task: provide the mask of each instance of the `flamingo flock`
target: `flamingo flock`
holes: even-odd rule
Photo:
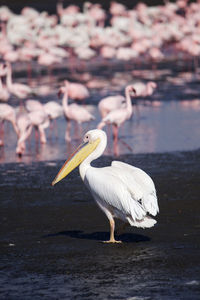
[[[26,141],[31,135],[33,128],[39,133],[39,139],[41,144],[47,143],[47,139],[45,131],[57,118],[64,116],[67,122],[65,136],[66,142],[72,142],[71,131],[71,122],[75,123],[77,127],[83,123],[95,120],[95,116],[89,112],[83,102],[89,95],[89,91],[85,86],[80,83],[72,83],[68,80],[64,80],[62,86],[58,90],[58,98],[63,94],[62,105],[56,101],[48,101],[47,103],[43,103],[37,99],[29,99],[28,88],[26,98],[19,97],[20,93],[17,95],[17,88],[20,92],[24,88],[24,96],[27,85],[13,83],[10,77],[10,64],[0,64],[1,77],[6,77],[7,88],[10,94],[14,95],[20,102],[19,108],[15,108],[9,104],[5,103],[0,103],[0,120],[2,124],[2,133],[4,120],[5,121],[11,122],[17,136],[16,154],[22,156],[26,150]],[[135,88],[136,84],[130,84],[125,89],[125,97],[121,95],[111,96],[99,100],[99,112],[102,119],[100,123],[96,127],[101,128],[108,124],[113,124],[113,130],[114,142],[116,143],[118,139],[118,131],[124,122],[131,118],[133,111],[133,107],[130,96],[137,96],[137,92]],[[149,89],[149,84],[153,85],[153,82],[147,82],[145,91]],[[0,146],[4,146],[4,141],[2,137],[0,141]],[[69,103],[69,99],[74,99],[73,103]],[[8,85],[7,77],[11,81]],[[74,102],[79,100],[80,104]],[[77,130],[81,132],[81,127]],[[155,89],[156,84],[154,86]]]
[[[73,82],[69,79],[78,72],[86,69],[94,62],[106,68],[109,61],[114,64],[119,61],[126,66],[130,62],[135,63],[148,62],[152,65],[157,62],[167,61],[167,59],[194,59],[195,67],[198,68],[198,57],[200,53],[200,1],[190,3],[186,0],[178,0],[174,2],[166,1],[163,5],[155,6],[148,6],[143,3],[138,3],[134,8],[129,8],[122,4],[114,1],[110,3],[109,11],[105,10],[101,4],[86,2],[81,7],[74,5],[63,6],[63,1],[58,1],[55,14],[50,14],[46,11],[40,12],[30,7],[24,7],[20,14],[16,14],[5,6],[0,6],[0,102],[0,115],[1,129],[0,146],[4,146],[4,121],[10,122],[17,136],[16,153],[20,156],[26,152],[26,143],[34,127],[42,144],[47,143],[48,139],[45,132],[46,128],[54,126],[55,120],[64,116],[67,123],[64,136],[67,143],[72,142],[71,129],[72,122],[78,125],[87,122],[94,121],[95,117],[84,105],[94,88],[100,87],[100,83],[93,78],[92,73],[85,73],[85,84],[78,82]],[[138,97],[145,98],[151,96],[157,89],[156,81],[134,82],[134,77],[132,81],[121,85],[125,92],[125,98],[122,94],[99,97],[98,107],[101,121],[96,123],[96,128],[102,128],[107,125],[112,124],[114,141],[117,142],[119,128],[132,117],[134,110],[130,97]],[[65,69],[67,73],[65,79],[61,80],[55,90],[62,99],[62,103],[56,98],[45,103],[36,94],[49,96],[49,90],[53,88],[50,81],[45,87],[39,86],[39,77],[32,73],[36,70],[46,70],[50,75],[54,67]],[[15,77],[17,66],[26,65],[27,82],[17,82]],[[34,87],[31,81],[32,75],[38,79],[38,87]],[[11,105],[13,98],[19,102],[19,107]]]
[[[107,60],[111,59],[120,60],[148,60],[159,61],[166,60],[170,55],[178,57],[197,57],[200,52],[199,26],[200,18],[200,5],[199,1],[190,3],[188,0],[178,0],[175,2],[166,1],[165,4],[156,6],[148,6],[143,3],[139,3],[134,7],[129,9],[123,4],[112,1],[110,5],[109,11],[104,10],[100,4],[93,4],[89,2],[84,2],[82,8],[75,5],[70,5],[64,8],[62,0],[58,2],[56,14],[52,15],[45,11],[39,13],[36,9],[29,7],[24,7],[19,15],[12,12],[8,7],[4,6],[0,7],[0,17],[1,27],[0,40],[1,44],[0,53],[0,58],[5,61],[12,63],[19,62],[26,62],[28,66],[33,61],[44,68],[62,64],[73,65],[74,59],[86,61],[100,57]]]

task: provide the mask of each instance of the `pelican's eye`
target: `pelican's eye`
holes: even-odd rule
[[[89,140],[89,136],[87,134],[84,138],[84,142],[88,142]]]

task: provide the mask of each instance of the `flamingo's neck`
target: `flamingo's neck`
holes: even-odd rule
[[[3,86],[2,79],[0,76],[0,90],[3,90]]]
[[[126,95],[126,107],[129,114],[132,114],[132,104],[131,100],[130,93],[127,89],[125,93]]]
[[[6,82],[8,89],[11,89],[12,87],[12,72],[10,67],[9,67],[7,72],[6,81]]]
[[[18,145],[20,145],[24,143],[25,141],[30,135],[32,131],[33,125],[30,125],[27,129],[22,132],[18,140]]]
[[[64,110],[68,110],[68,92],[65,92],[63,96],[62,103]]]
[[[62,2],[58,2],[56,7],[57,9],[57,13],[60,17],[62,15],[64,10],[63,5],[63,3]]]
[[[153,89],[151,85],[152,84],[147,84],[147,95],[151,95],[153,90]]]

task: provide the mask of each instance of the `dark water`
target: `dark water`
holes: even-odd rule
[[[84,187],[76,169],[66,180],[52,188],[50,184],[63,161],[26,164],[1,164],[0,169],[0,204],[1,224],[0,251],[1,255],[0,268],[0,287],[1,299],[133,299],[188,299],[195,300],[200,298],[200,273],[199,269],[200,255],[200,243],[199,239],[200,229],[199,185],[200,175],[199,167],[200,151],[180,152],[168,154],[130,155],[120,157],[120,159],[142,168],[151,175],[155,182],[157,188],[160,208],[160,213],[157,218],[158,224],[153,228],[145,230],[133,228],[129,228],[119,237],[124,243],[117,245],[107,245],[100,242],[109,237],[109,229],[107,219],[96,206],[90,194]],[[103,157],[96,162],[97,167],[111,163],[112,157]]]

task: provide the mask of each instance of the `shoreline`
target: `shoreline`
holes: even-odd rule
[[[200,251],[200,220],[199,187],[200,175],[199,164],[200,150],[195,151],[169,153],[167,154],[127,155],[119,157],[119,159],[144,169],[154,180],[158,195],[160,211],[159,215],[155,217],[158,223],[152,228],[146,230],[129,227],[119,238],[123,241],[122,245],[106,245],[100,242],[109,236],[109,227],[107,219],[97,206],[82,182],[77,169],[66,180],[52,188],[50,184],[63,161],[57,161],[57,165],[49,165],[44,162],[28,165],[10,164],[0,165],[1,231],[0,246],[1,260],[0,285],[1,299],[64,299],[123,299],[130,299],[134,297],[141,299],[181,299],[198,300],[200,295],[199,267]],[[99,166],[108,165],[113,158],[103,157],[96,161],[95,165]]]

